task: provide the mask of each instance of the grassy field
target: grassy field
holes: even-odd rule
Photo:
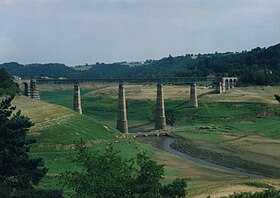
[[[139,152],[144,150],[151,154],[152,150],[150,147],[144,146],[130,139],[123,139],[118,136],[119,132],[108,125],[99,122],[91,116],[77,114],[72,110],[65,107],[31,99],[19,95],[13,102],[16,107],[22,111],[22,114],[28,116],[35,125],[31,129],[28,136],[37,140],[36,144],[33,145],[31,149],[31,155],[34,157],[43,157],[46,167],[49,169],[47,177],[42,182],[42,187],[47,188],[60,188],[57,176],[62,173],[69,170],[76,170],[80,167],[77,167],[70,162],[71,156],[75,155],[74,142],[83,139],[92,150],[96,149],[103,148],[108,144],[112,144],[117,150],[121,151],[121,156],[129,158],[134,157]]]
[[[23,97],[18,97],[15,102],[19,109],[23,109],[23,114],[29,116],[36,125],[32,128],[30,135],[39,141],[32,149],[33,156],[43,156],[49,169],[48,176],[41,185],[45,187],[57,186],[57,180],[54,176],[64,171],[78,168],[69,163],[68,156],[74,155],[73,142],[82,138],[89,142],[93,150],[97,147],[103,147],[109,142],[122,151],[123,156],[130,157],[141,150],[147,150],[158,162],[166,164],[167,181],[177,176],[187,176],[190,180],[190,194],[194,197],[199,194],[203,195],[215,193],[219,194],[222,189],[237,186],[243,189],[253,190],[251,186],[244,184],[245,178],[197,164],[158,150],[149,145],[136,142],[131,139],[120,139],[115,136],[119,132],[115,130],[117,114],[117,85],[102,85],[89,86],[82,87],[82,106],[84,115],[77,114],[71,110],[73,93],[71,86],[53,89],[53,87],[43,87],[41,93],[42,100],[48,102],[32,101]],[[273,100],[272,93],[279,91],[279,87],[257,87],[239,88],[223,95],[208,94],[212,91],[203,87],[198,88],[200,108],[196,109],[188,108],[189,90],[183,86],[166,86],[165,91],[166,98],[165,102],[167,118],[171,112],[175,115],[176,121],[175,126],[169,126],[176,134],[188,138],[203,148],[219,152],[236,155],[249,160],[280,167],[280,138],[279,123],[280,117],[276,115],[280,110],[278,104]],[[155,86],[128,85],[127,90],[127,111],[130,131],[153,129],[154,125],[155,105]],[[268,181],[259,181],[266,183]]]
[[[278,126],[279,118],[275,113],[279,113],[279,109],[278,105],[264,103],[250,102],[220,102],[210,101],[208,96],[202,99],[201,100],[199,109],[194,109],[188,108],[188,100],[173,100],[169,99],[165,100],[166,112],[167,118],[171,112],[175,115],[176,121],[175,129],[177,133],[184,135],[185,132],[190,132],[185,134],[188,136],[194,133],[199,134],[197,133],[205,134],[205,139],[209,135],[211,139],[215,141],[215,132],[219,132],[217,136],[218,140],[223,136],[220,132],[226,133],[233,136],[242,135],[249,133],[267,137],[279,139],[280,137]],[[115,127],[117,114],[117,100],[113,97],[103,97],[89,93],[95,92],[87,90],[87,91],[82,92],[82,106],[84,114],[93,117],[102,122],[109,123],[111,127]],[[155,101],[151,99],[144,99],[138,100],[127,98],[127,114],[130,128],[153,128],[155,110]],[[62,91],[42,92],[42,99],[52,103],[62,105],[68,108],[72,108],[72,90],[66,90]],[[219,134],[222,136],[219,138]]]

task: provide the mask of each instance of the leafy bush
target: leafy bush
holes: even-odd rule
[[[62,177],[62,182],[64,186],[75,191],[74,197],[81,197],[88,198],[96,197],[100,198],[105,197],[142,197],[186,197],[186,191],[187,183],[186,179],[176,179],[173,183],[165,185],[161,184],[164,174],[164,166],[157,164],[157,162],[153,161],[144,153],[139,153],[136,157],[129,160],[123,159],[119,156],[118,152],[114,151],[112,147],[108,146],[104,151],[96,151],[92,152],[86,147],[84,142],[82,141],[76,144],[76,148],[78,152],[77,156],[73,160],[73,162],[79,165],[83,168],[83,171],[78,171],[66,172]]]
[[[33,189],[29,189],[21,192],[18,192],[17,195],[10,197],[13,198],[63,198],[62,193],[61,191],[55,190],[41,190]]]
[[[280,103],[280,96],[275,94],[276,95],[274,95],[276,100]]]

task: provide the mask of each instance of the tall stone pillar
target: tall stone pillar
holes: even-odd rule
[[[82,114],[81,102],[80,89],[80,88],[77,83],[76,85],[75,83],[74,88],[73,103],[73,110],[79,113],[80,114]]]
[[[163,89],[163,85],[159,83],[157,86],[157,92],[156,109],[155,125],[155,129],[158,130],[162,129],[166,129],[166,120],[165,113],[164,102]]]
[[[196,83],[192,83],[190,89],[190,97],[189,106],[193,108],[197,108],[198,107],[197,92],[196,87]]]
[[[40,93],[38,88],[36,79],[31,79],[30,82],[30,96],[31,98],[40,100]]]
[[[117,129],[123,133],[128,133],[128,126],[126,110],[126,103],[125,92],[124,83],[120,83],[119,86],[118,104],[118,114],[117,125]]]
[[[222,86],[222,83],[220,81],[217,85],[217,90],[218,88],[217,93],[220,94],[223,92]]]
[[[226,88],[225,79],[223,77],[221,81],[222,85],[222,93],[226,92]]]
[[[27,83],[23,83],[24,85],[24,96],[30,97],[28,96],[30,96],[30,92],[29,85]]]

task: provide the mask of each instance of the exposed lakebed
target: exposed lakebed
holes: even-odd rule
[[[161,137],[138,137],[138,139],[144,142],[151,143],[155,147],[169,153],[179,156],[184,159],[190,160],[197,163],[210,167],[215,168],[235,174],[241,176],[252,178],[269,178],[267,177],[275,178],[279,177],[280,173],[280,169],[272,166],[269,166],[246,160],[243,159],[237,156],[233,156],[225,155],[220,153],[207,150],[200,148],[195,143],[190,140],[182,138],[175,138],[163,136]]]

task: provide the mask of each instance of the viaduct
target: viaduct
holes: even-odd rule
[[[82,114],[81,100],[80,89],[79,84],[89,82],[119,82],[118,103],[118,110],[117,125],[117,129],[123,133],[128,133],[128,124],[126,110],[126,104],[125,89],[124,82],[137,83],[157,83],[156,111],[155,122],[155,130],[166,130],[166,122],[164,100],[163,87],[163,83],[168,83],[177,82],[183,83],[190,84],[190,96],[189,107],[194,108],[198,108],[198,104],[196,84],[195,82],[209,80],[209,78],[199,78],[171,77],[169,78],[136,78],[132,79],[128,78],[119,79],[115,78],[107,79],[103,78],[87,79],[40,79],[22,80],[19,78],[14,78],[14,82],[22,89],[25,96],[30,97],[34,99],[40,99],[40,93],[38,88],[38,84],[74,84],[73,105],[73,110],[81,114]],[[220,94],[225,92],[230,89],[234,88],[238,80],[238,77],[224,77],[220,78],[212,78],[213,82],[213,86],[215,90],[215,93]]]

